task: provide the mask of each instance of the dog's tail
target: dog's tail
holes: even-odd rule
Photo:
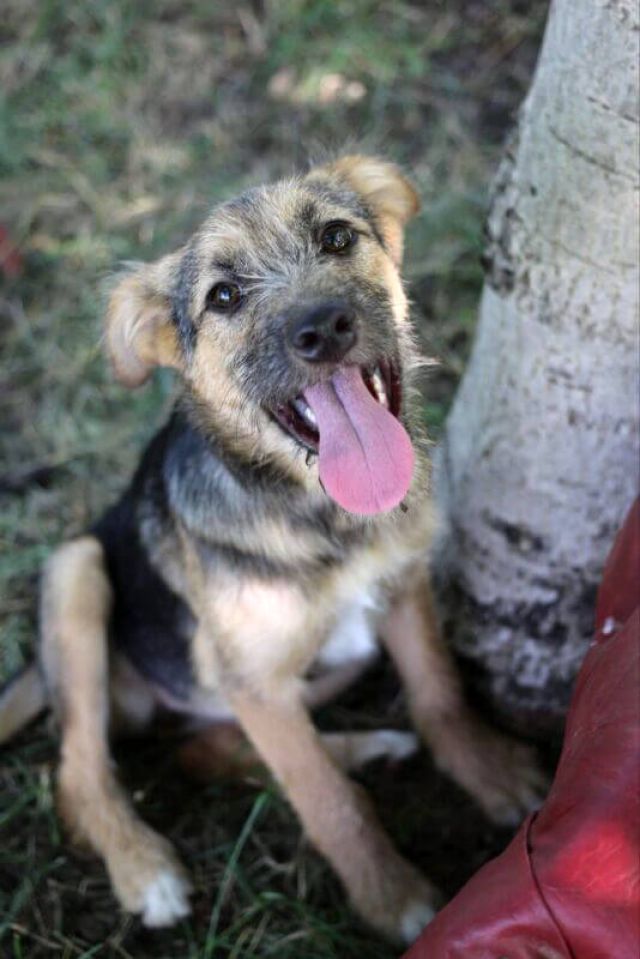
[[[13,677],[0,691],[0,746],[7,742],[20,730],[39,715],[47,705],[47,696],[44,681],[37,666],[32,664]]]

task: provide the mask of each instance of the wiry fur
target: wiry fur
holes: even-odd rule
[[[173,367],[182,377],[184,391],[168,424],[152,440],[129,489],[85,537],[62,546],[49,561],[43,583],[41,661],[62,734],[59,786],[61,808],[72,831],[102,853],[120,902],[153,925],[172,923],[188,910],[188,882],[169,844],[140,821],[116,781],[106,745],[109,724],[144,726],[159,705],[210,720],[235,720],[286,791],[313,841],[335,867],[360,914],[390,936],[412,938],[434,910],[430,885],[391,847],[366,797],[343,773],[374,755],[405,755],[413,743],[387,732],[322,738],[314,729],[307,710],[343,689],[370,660],[377,635],[387,644],[406,686],[416,726],[442,764],[496,817],[509,820],[534,800],[539,782],[529,754],[481,725],[467,710],[431,611],[425,558],[433,526],[426,450],[412,398],[417,357],[400,273],[404,224],[419,206],[414,190],[392,163],[352,155],[272,186],[258,188],[218,207],[183,248],[149,266],[134,266],[119,280],[109,299],[105,342],[116,373],[128,386],[140,386],[158,364]],[[307,365],[288,348],[287,330],[314,302],[338,298],[352,309],[358,333],[347,362],[365,367],[388,357],[400,372],[404,398],[401,416],[417,451],[413,482],[401,506],[375,517],[352,516],[327,497],[319,481],[317,458],[278,424],[271,411],[331,373],[336,364]],[[212,769],[256,767],[252,750],[231,759],[233,734],[207,730],[185,754],[188,762]],[[345,257],[321,256],[317,242],[324,223],[347,221],[358,241]],[[35,696],[17,713],[15,688],[0,701],[0,730],[10,734],[43,703]],[[220,281],[239,283],[244,295],[239,309],[223,316],[210,307],[209,292]],[[37,692],[33,673],[22,688]]]

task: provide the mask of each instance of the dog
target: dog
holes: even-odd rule
[[[40,659],[5,689],[0,705],[0,742],[50,703],[61,731],[61,757],[57,780],[59,808],[70,831],[102,855],[119,903],[151,926],[169,925],[189,913],[189,880],[170,844],[140,820],[117,781],[107,744],[110,731],[148,725],[159,707],[197,717],[210,725],[195,748],[224,763],[225,737],[215,734],[217,722],[237,723],[298,813],[309,838],[337,872],[354,907],[370,924],[391,938],[410,943],[434,914],[435,890],[392,846],[363,790],[345,774],[377,755],[405,756],[415,745],[412,734],[389,731],[319,735],[309,712],[347,687],[372,660],[379,640],[386,647],[405,686],[414,726],[440,767],[466,788],[493,820],[512,823],[538,801],[543,782],[530,750],[484,725],[465,704],[456,671],[440,636],[431,598],[426,559],[435,524],[426,441],[421,432],[414,381],[419,362],[400,273],[405,225],[420,207],[416,191],[395,164],[373,157],[350,154],[220,204],[184,247],[150,265],[132,265],[114,284],[106,312],[106,347],[117,377],[129,387],[140,387],[158,365],[176,370],[183,387],[170,419],[150,443],[127,492],[87,533],[55,550],[43,573],[40,606]]]

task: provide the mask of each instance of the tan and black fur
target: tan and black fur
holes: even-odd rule
[[[370,660],[378,637],[387,647],[406,687],[416,728],[442,766],[498,821],[519,816],[536,798],[540,782],[529,752],[482,725],[468,710],[432,613],[426,556],[434,524],[429,495],[429,466],[412,410],[412,376],[417,364],[400,273],[404,225],[419,207],[415,191],[392,163],[351,155],[221,205],[183,248],[149,266],[133,267],[111,293],[106,320],[106,345],[118,378],[131,387],[140,386],[158,364],[176,369],[185,387],[171,419],[149,445],[128,492],[87,534],[58,548],[45,569],[41,603],[41,663],[43,686],[32,669],[6,690],[0,702],[0,740],[7,737],[49,700],[62,729],[59,804],[69,828],[103,855],[119,902],[151,925],[169,924],[188,912],[189,882],[170,845],[139,819],[117,782],[109,755],[108,732],[120,725],[146,726],[160,706],[215,721],[235,719],[290,799],[315,846],[331,861],[359,913],[387,935],[410,941],[433,914],[433,889],[393,848],[363,791],[344,772],[380,754],[404,755],[413,748],[410,733],[318,735],[308,709],[338,693]],[[366,368],[385,356],[393,364],[404,399],[400,415],[418,452],[412,486],[400,507],[375,517],[352,516],[328,498],[319,482],[316,453],[284,428],[273,413],[339,362],[307,363],[289,349],[288,332],[298,319],[325,302],[346,304],[355,337],[345,360]],[[194,742],[191,754],[216,769],[229,761],[237,739],[213,725]],[[354,242],[342,255],[328,255],[318,244],[327,223],[346,223]],[[211,292],[222,282],[242,292],[232,310],[218,310]]]

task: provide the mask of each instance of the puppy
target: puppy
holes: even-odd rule
[[[147,725],[159,705],[212,722],[234,719],[282,787],[314,844],[336,870],[357,912],[383,933],[410,943],[433,915],[434,888],[394,850],[366,796],[344,773],[375,756],[411,752],[411,735],[387,732],[322,736],[313,726],[308,709],[334,696],[360,673],[382,641],[394,661],[407,691],[414,725],[441,767],[462,784],[494,820],[513,822],[536,800],[541,782],[529,751],[488,729],[466,708],[453,665],[439,635],[431,603],[426,557],[435,520],[429,494],[429,466],[411,386],[418,362],[400,272],[404,226],[419,207],[416,192],[393,164],[355,154],[313,169],[307,174],[250,191],[217,207],[184,247],[152,264],[133,267],[113,288],[106,315],[106,344],[116,375],[128,387],[139,387],[158,365],[176,369],[184,387],[170,420],[148,446],[131,486],[89,533],[58,548],[46,566],[42,586],[40,672],[30,669],[5,691],[0,708],[0,738],[6,738],[49,701],[62,730],[58,790],[60,809],[73,834],[87,841],[104,858],[118,901],[152,927],[171,924],[189,912],[189,882],[169,843],[140,820],[117,782],[107,745],[110,727]],[[225,739],[212,735],[199,743],[212,750]]]

